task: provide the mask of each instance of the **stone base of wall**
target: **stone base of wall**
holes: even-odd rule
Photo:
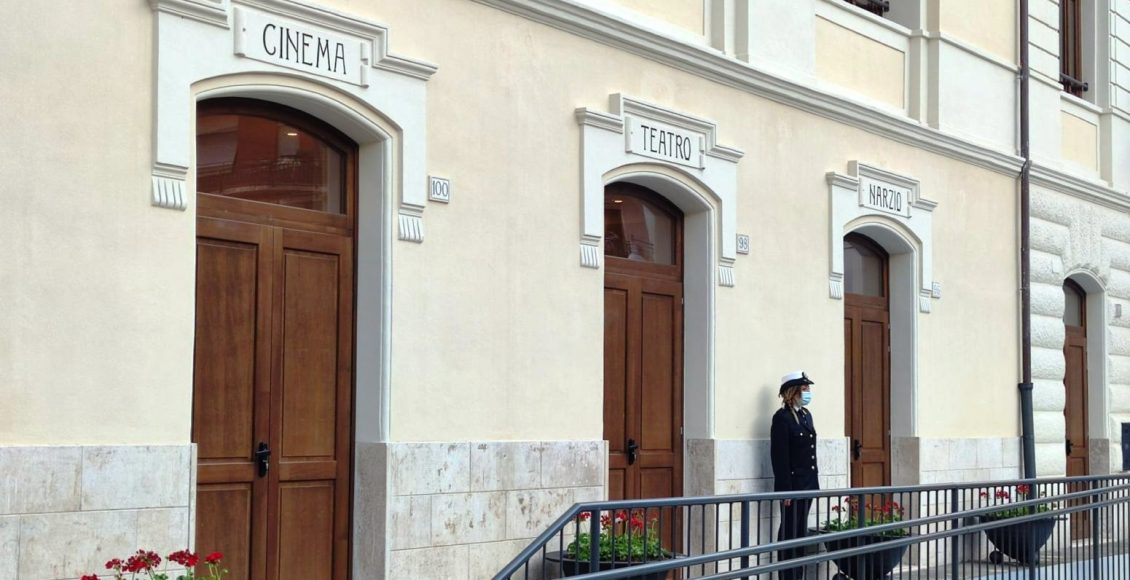
[[[195,462],[194,445],[163,446],[0,446],[0,579],[47,580],[75,579],[87,573],[103,573],[106,560],[129,555],[141,547],[165,554],[190,547],[194,536]]]
[[[361,527],[370,524],[388,541],[379,551],[365,545],[366,552],[356,553],[355,579],[402,578],[467,580],[491,577],[575,503],[606,498],[607,447],[604,441],[551,441],[505,442],[476,441],[468,442],[359,444],[355,499],[358,537],[376,535]]]
[[[931,438],[905,437],[892,439],[892,480],[895,485],[906,485],[989,481],[1018,478],[1022,476],[1020,465],[1021,451],[1021,440],[1017,437],[993,438]]]

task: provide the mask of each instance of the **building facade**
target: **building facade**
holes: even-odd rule
[[[52,5],[5,0],[6,33],[0,37],[0,187],[0,395],[0,578],[71,580],[137,548],[224,550],[235,578],[485,578],[494,573],[574,502],[607,498],[724,494],[772,490],[767,437],[780,375],[803,368],[812,379],[822,487],[992,480],[1020,475],[1019,63],[1017,3],[926,0],[890,3],[834,0],[110,0]],[[1130,4],[1125,0],[1033,1],[1031,10],[1033,349],[1038,473],[1045,475],[1120,472],[1122,426],[1130,416],[1130,196]]]

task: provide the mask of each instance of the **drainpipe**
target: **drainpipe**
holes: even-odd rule
[[[1022,381],[1018,386],[1020,392],[1022,420],[1023,468],[1025,478],[1034,478],[1036,474],[1033,415],[1033,392],[1031,354],[1030,244],[1030,181],[1031,159],[1030,149],[1029,86],[1030,73],[1029,56],[1029,0],[1019,0],[1020,88],[1020,151],[1023,161],[1020,178],[1020,246],[1021,308],[1022,344]]]

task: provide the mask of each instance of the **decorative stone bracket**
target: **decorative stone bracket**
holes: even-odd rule
[[[843,237],[848,224],[869,218],[879,218],[895,222],[904,233],[912,237],[915,247],[918,282],[918,298],[919,312],[930,313],[933,293],[932,255],[932,212],[938,206],[936,202],[922,198],[917,180],[854,161],[849,164],[849,175],[831,172],[826,175],[830,190],[831,222],[830,226],[831,262],[829,292],[832,299],[841,300],[844,293],[843,282],[844,274]]]
[[[745,152],[716,143],[717,128],[715,123],[621,95],[611,94],[608,114],[583,107],[575,109],[575,118],[581,127],[582,171],[582,216],[580,248],[581,267],[599,269],[604,222],[604,176],[618,168],[644,163],[662,166],[684,175],[706,189],[712,198],[715,235],[719,247],[717,268],[719,285],[731,287],[735,284],[733,266],[736,255],[736,220],[737,164]]]

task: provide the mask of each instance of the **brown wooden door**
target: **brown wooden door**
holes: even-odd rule
[[[845,278],[844,343],[845,375],[845,425],[849,439],[851,463],[851,485],[855,487],[888,486],[891,480],[890,425],[890,337],[886,254],[876,244],[860,236],[849,236],[845,241]],[[863,256],[858,260],[849,259],[853,256]],[[871,260],[870,267],[861,266]],[[853,271],[853,264],[860,265]]]
[[[683,295],[681,268],[681,219],[676,210],[651,191],[629,186],[610,186],[607,192],[606,227],[613,242],[606,246],[605,302],[604,437],[609,443],[609,497],[613,499],[671,497],[682,496],[683,428]],[[634,216],[653,211],[661,213],[673,225],[668,233],[633,231],[634,226],[656,223],[652,213],[648,220],[634,220]],[[616,240],[632,240],[622,247],[624,254],[632,254],[633,260],[614,255]],[[656,247],[671,243],[670,251]]]
[[[609,442],[610,464],[609,493],[611,499],[670,497],[681,496],[682,430],[682,289],[680,283],[610,273],[606,274],[605,293],[605,437]],[[629,444],[635,447],[629,460]]]
[[[346,577],[349,534],[352,354],[352,246],[350,238],[203,217],[198,220],[197,324],[193,434],[199,453],[197,547],[223,551],[228,557],[234,579],[328,579]],[[267,472],[263,475],[255,458],[262,442],[270,452]]]
[[[1083,476],[1088,474],[1087,415],[1087,340],[1085,294],[1075,283],[1068,281],[1064,289],[1067,296],[1067,309],[1075,311],[1065,313],[1065,343],[1064,347],[1065,367],[1065,396],[1066,476]],[[1071,518],[1073,538],[1090,537],[1090,526],[1087,512],[1075,512]],[[1084,491],[1085,485],[1075,490]]]
[[[354,265],[355,149],[339,139],[341,149],[327,153],[308,132],[311,121],[270,107],[287,121],[283,124],[257,117],[245,126],[232,114],[258,110],[242,100],[232,106],[218,107],[217,117],[197,125],[214,128],[215,150],[198,152],[198,159],[221,159],[198,175],[198,194],[193,436],[198,452],[196,547],[203,552],[222,551],[233,580],[343,580],[349,577],[352,423]],[[320,175],[338,170],[343,172],[324,181]]]

